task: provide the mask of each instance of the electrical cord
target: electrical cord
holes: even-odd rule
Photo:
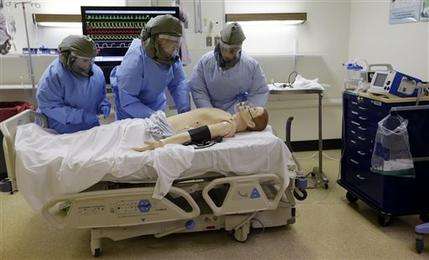
[[[293,83],[294,85],[297,75],[298,77],[298,72],[296,71],[292,71],[288,76],[287,82],[286,83],[282,83],[278,84],[273,82],[272,85],[276,87],[283,88],[290,87],[288,88],[293,88]]]

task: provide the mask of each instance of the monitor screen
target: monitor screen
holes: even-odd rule
[[[105,76],[106,83],[110,83],[110,73],[113,68],[121,63],[123,57],[127,51],[133,39],[139,38],[142,29],[149,20],[154,17],[159,15],[170,14],[179,19],[179,7],[142,7],[116,6],[103,7],[81,6],[82,28],[83,34],[91,37],[96,44],[98,51],[98,55],[95,60],[96,64],[101,67]]]
[[[98,56],[111,56],[115,57],[120,56],[124,56],[129,46],[133,39],[138,38],[142,29],[149,20],[154,17],[159,15],[170,14],[178,18],[179,16],[179,7],[130,7],[126,6],[114,7],[100,7],[82,6],[81,8],[82,24],[83,34],[91,37],[95,42],[99,52]]]
[[[377,87],[383,87],[388,75],[385,73],[376,73],[374,83],[373,85]]]

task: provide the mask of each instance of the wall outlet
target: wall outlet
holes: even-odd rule
[[[220,41],[220,38],[221,37],[218,36],[214,37],[214,42],[216,46]]]
[[[213,44],[213,38],[211,36],[207,36],[206,39],[206,47],[211,47]]]

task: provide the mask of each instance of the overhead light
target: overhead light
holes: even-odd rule
[[[287,20],[283,21],[280,22],[291,25],[301,24],[305,22],[306,21],[300,20]]]
[[[257,26],[262,25],[260,26],[271,25],[281,26],[284,25],[296,25],[304,23],[300,20],[268,20],[266,21],[237,21],[242,25],[246,25]]]
[[[79,22],[40,22],[36,24],[41,27],[81,27],[81,23]]]
[[[281,21],[287,24],[300,24],[304,23],[307,19],[307,13],[248,13],[244,14],[225,14],[225,18],[226,22],[231,22],[235,21],[238,22],[261,21]]]
[[[81,15],[77,14],[33,14],[33,22],[39,26],[58,27],[81,27]]]

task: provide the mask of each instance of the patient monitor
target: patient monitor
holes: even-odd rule
[[[418,92],[417,85],[422,81],[416,78],[409,76],[397,71],[393,70],[389,70],[387,71],[379,71],[375,72],[370,85],[368,92],[376,94],[387,94],[389,93],[401,97],[416,97]]]

